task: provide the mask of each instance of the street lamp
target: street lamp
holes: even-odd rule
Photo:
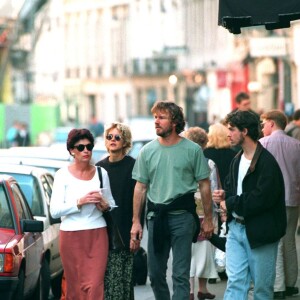
[[[177,102],[177,94],[176,85],[178,81],[178,79],[176,75],[173,74],[169,76],[168,80],[169,82],[173,88],[172,90],[173,94],[174,102]]]

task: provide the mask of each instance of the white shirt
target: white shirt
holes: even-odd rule
[[[242,193],[242,183],[245,176],[250,166],[251,162],[251,160],[246,159],[244,155],[244,153],[241,157],[240,163],[239,165],[238,180],[237,191],[237,195],[243,194]]]
[[[106,223],[102,215],[102,212],[98,210],[94,204],[87,204],[78,209],[77,204],[77,200],[91,191],[100,190],[100,184],[97,169],[94,176],[91,180],[81,180],[73,176],[69,171],[67,166],[57,171],[55,175],[53,188],[50,205],[50,212],[53,218],[57,218],[61,217],[61,224],[60,229],[64,231],[72,231],[92,229],[105,227]],[[109,178],[107,172],[101,167],[102,174],[103,186],[105,189],[105,197],[111,206],[115,206],[115,202],[111,193]]]
[[[251,162],[251,160],[246,159],[244,155],[244,153],[241,157],[241,158],[239,166],[238,178],[237,189],[237,195],[243,194],[242,193],[242,183],[245,176],[250,166]],[[234,212],[231,214],[236,218],[242,219],[244,218],[238,215]]]

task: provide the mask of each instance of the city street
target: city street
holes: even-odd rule
[[[134,290],[135,294],[135,300],[155,300],[150,284],[149,279],[147,279],[146,285],[140,286],[135,286]],[[212,293],[216,295],[215,300],[223,300],[224,291],[226,287],[226,281],[222,281],[218,280],[216,284],[208,284],[208,290]],[[171,264],[172,260],[170,256],[167,279],[171,292],[172,294],[171,271]],[[298,261],[300,261],[300,235],[296,236],[298,256]],[[147,232],[145,230],[141,246],[147,249]],[[286,299],[296,300],[300,300],[300,294],[290,297],[286,297]],[[296,286],[300,287],[300,268],[299,270],[297,284]],[[48,299],[55,300],[51,295]],[[249,300],[252,300],[251,294],[250,292]],[[195,292],[196,294],[196,289]]]
[[[136,286],[135,289],[135,300],[155,300],[152,290],[150,286],[149,279],[148,279],[146,285],[142,286]],[[208,289],[211,293],[216,295],[216,296],[215,300],[221,300],[223,299],[224,291],[226,287],[226,281],[222,281],[218,280],[216,284],[208,284]],[[172,284],[171,281],[171,258],[169,261],[168,273],[168,277],[167,278],[170,289]],[[300,260],[300,237],[298,234],[296,237],[297,244],[298,260],[299,262]],[[145,232],[144,235],[141,245],[146,249],[147,232]],[[300,300],[300,294],[299,294],[292,297],[286,297],[286,299],[299,300]],[[300,271],[299,269],[297,285],[296,286],[300,287]],[[252,300],[251,294],[248,300]]]

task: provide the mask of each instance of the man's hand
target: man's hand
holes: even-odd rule
[[[133,213],[131,233],[130,246],[131,251],[133,252],[137,251],[140,247],[140,242],[142,238],[143,232],[142,227],[140,221],[141,212],[145,202],[147,189],[147,185],[137,181],[135,187],[134,191],[133,204]]]
[[[210,239],[214,230],[214,226],[211,217],[205,217],[205,215],[202,223],[201,226],[201,235],[206,238]]]
[[[201,235],[206,238],[210,238],[214,230],[214,227],[212,219],[213,219],[212,214],[212,208],[211,187],[209,178],[207,178],[199,181],[199,188],[204,211],[204,219],[201,225]]]
[[[212,198],[214,202],[219,203],[224,200],[225,200],[225,191],[221,189],[219,190],[214,190],[212,194]]]
[[[140,247],[140,242],[142,238],[143,231],[140,222],[134,222],[131,229],[130,249],[133,252],[137,251]]]
[[[227,213],[227,209],[225,200],[222,200],[220,203],[220,209],[225,213]]]

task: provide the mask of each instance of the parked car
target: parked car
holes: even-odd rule
[[[39,300],[42,292],[41,287],[41,272],[44,261],[43,241],[43,237],[41,233],[43,230],[43,222],[34,219],[27,202],[17,182],[13,177],[6,175],[0,175],[0,299],[11,300],[22,300],[27,296],[34,300]]]
[[[105,142],[104,142],[103,138],[97,138],[95,141],[95,145],[93,151],[92,158],[92,162],[95,163],[109,155],[105,146]],[[128,155],[129,155],[136,159],[141,148],[146,144],[152,140],[150,137],[145,137],[143,138],[137,139],[133,139],[132,142],[132,147],[129,152]]]
[[[64,147],[60,146],[42,147],[13,147],[6,149],[0,149],[0,164],[4,163],[5,164],[17,164],[33,166],[45,168],[54,175],[57,170],[65,166],[70,164],[73,159],[72,157],[66,149],[66,147]]]
[[[52,174],[45,169],[30,166],[7,164],[1,164],[0,174],[8,174],[14,177],[20,185],[21,189],[25,196],[28,204],[36,220],[44,221],[44,231],[42,232],[44,241],[44,248],[45,262],[42,270],[43,276],[43,299],[47,299],[50,291],[50,284],[52,289],[52,294],[56,297],[60,297],[61,291],[61,284],[63,269],[59,249],[59,235],[60,219],[53,219],[50,214],[50,202],[54,178]]]
[[[42,158],[56,160],[72,161],[73,159],[70,155],[66,148],[65,144],[56,144],[58,145],[53,145],[45,147],[44,146],[40,146],[24,147],[23,146],[7,148],[8,149],[0,149],[0,156],[22,157],[33,158]]]
[[[138,155],[139,152],[143,146],[152,140],[153,139],[140,139],[138,140],[133,140],[132,143],[132,148],[130,150],[128,154],[129,155],[136,159]]]
[[[106,149],[104,140],[102,137],[98,137],[95,139],[94,146],[92,154],[92,162],[95,163],[96,163],[104,158],[108,155],[107,149]]]
[[[0,155],[0,164],[13,164],[22,165],[33,166],[42,168],[46,169],[54,176],[57,170],[65,166],[70,164],[70,161],[61,160],[57,160],[42,158],[21,157],[19,157],[1,156],[1,152]]]
[[[62,143],[64,146],[66,143],[69,132],[75,127],[69,126],[65,126],[63,127],[58,127],[54,129],[53,134],[53,140],[52,144],[57,144]]]

